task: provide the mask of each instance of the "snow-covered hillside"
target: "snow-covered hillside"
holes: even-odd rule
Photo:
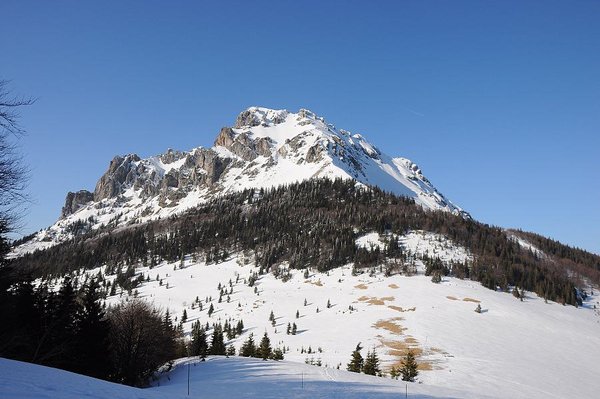
[[[354,276],[351,264],[322,274],[292,270],[288,282],[269,274],[260,276],[253,288],[247,284],[251,275],[257,271],[250,258],[237,254],[225,262],[210,265],[188,258],[182,263],[162,263],[153,268],[141,267],[137,269],[147,281],[131,293],[166,310],[179,322],[185,309],[187,316],[183,331],[189,333],[193,322],[207,323],[242,320],[246,329],[243,335],[230,341],[238,349],[251,332],[258,340],[266,331],[275,347],[286,348],[285,359],[300,363],[309,362],[322,364],[326,368],[344,370],[357,343],[362,342],[364,354],[374,348],[382,359],[385,371],[398,362],[409,347],[417,354],[421,369],[418,381],[425,387],[457,389],[463,393],[456,397],[481,397],[485,395],[518,398],[563,398],[568,396],[595,397],[600,393],[600,384],[596,375],[600,367],[600,315],[597,291],[581,307],[563,306],[528,293],[522,302],[510,294],[490,290],[473,281],[446,277],[440,284],[431,283],[431,278],[423,275],[423,263],[416,257],[416,276],[394,275],[387,278],[379,267]],[[409,254],[427,254],[447,262],[470,260],[471,254],[443,237],[424,232],[410,232],[405,236],[395,237]],[[388,238],[371,233],[359,238],[359,242],[371,247]],[[128,294],[117,289],[117,294],[108,298],[108,305],[127,299]],[[287,323],[297,323],[297,335],[287,334]],[[97,268],[79,276],[80,280],[97,273]],[[276,320],[274,327],[269,320],[272,310]],[[210,317],[207,310],[212,303],[215,310]],[[483,313],[473,311],[479,303]],[[323,371],[325,377],[335,370]],[[389,380],[381,380],[381,384],[390,384]],[[116,277],[107,275],[109,282]],[[220,286],[224,292],[220,299]]]
[[[172,399],[195,398],[225,399],[236,398],[261,399],[306,398],[330,399],[339,398],[391,399],[400,397],[408,391],[409,397],[423,399],[462,398],[474,397],[467,393],[447,388],[411,384],[352,373],[285,361],[278,362],[244,358],[209,357],[204,363],[194,359],[180,359],[173,370],[163,375],[150,388],[140,389],[107,382],[52,368],[0,358],[0,397],[8,399],[142,399]],[[190,393],[188,397],[188,364]]]
[[[428,180],[417,165],[405,158],[391,158],[360,135],[339,129],[307,110],[301,110],[296,113],[257,107],[251,107],[239,115],[233,128],[224,127],[218,135],[212,148],[199,147],[187,152],[169,150],[164,154],[144,159],[134,154],[114,158],[92,192],[84,190],[68,194],[60,219],[52,226],[37,233],[33,239],[14,250],[12,256],[51,246],[87,231],[105,226],[117,227],[130,223],[138,223],[179,213],[217,196],[250,188],[269,188],[313,178],[333,178],[354,179],[361,184],[372,185],[396,194],[411,197],[419,204],[428,209],[442,210],[467,216],[466,212],[445,198]]]

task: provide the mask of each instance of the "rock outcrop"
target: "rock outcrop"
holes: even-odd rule
[[[61,218],[64,218],[74,213],[78,210],[83,206],[93,201],[94,199],[94,194],[86,190],[82,190],[75,192],[69,192],[66,197],[65,204],[62,209]]]

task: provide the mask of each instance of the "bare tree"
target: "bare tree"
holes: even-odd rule
[[[23,164],[22,158],[18,153],[14,140],[20,138],[25,132],[18,122],[19,118],[19,108],[33,104],[36,100],[28,98],[20,98],[12,95],[8,89],[8,81],[0,79],[0,256],[3,260],[8,248],[6,234],[14,230],[21,215],[19,211],[23,211],[23,206],[29,201],[25,190],[28,178],[28,170]]]
[[[144,385],[153,372],[161,365],[175,357],[175,336],[172,327],[164,320],[161,312],[153,308],[147,302],[137,299],[123,303],[107,312],[110,325],[110,338],[112,358],[114,372],[113,379],[122,383],[139,386]]]

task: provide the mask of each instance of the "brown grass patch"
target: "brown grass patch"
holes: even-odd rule
[[[380,320],[373,324],[373,327],[386,330],[394,334],[398,335],[402,335],[404,330],[407,328],[402,327],[398,322],[404,319],[400,317],[390,319],[386,320]]]
[[[467,298],[463,298],[463,301],[469,302],[480,303],[481,301],[472,298],[466,297]]]
[[[399,306],[392,305],[388,305],[388,308],[401,312],[406,312],[415,311],[416,309],[416,307],[409,308],[405,309]]]
[[[418,366],[418,370],[423,371],[428,371],[436,369],[441,370],[442,366],[436,366],[437,362],[429,360],[422,359],[423,355],[428,355],[418,345],[417,340],[412,337],[408,337],[403,341],[391,341],[381,340],[382,345],[388,348],[387,354],[397,357],[393,362],[391,367],[401,367],[404,359],[409,350],[415,355]]]
[[[447,299],[452,300],[457,300],[459,299],[453,296],[446,296]]]
[[[388,287],[394,289],[398,289],[399,287],[399,286],[395,284],[392,284],[388,285]]]
[[[393,301],[395,297],[385,297],[379,298],[375,297],[361,296],[361,297],[357,299],[360,301],[369,303],[371,305],[385,305],[385,301]]]
[[[321,287],[322,285],[323,287],[323,285],[320,279],[318,281],[314,282],[310,280],[305,280],[305,283],[309,284],[313,284],[313,285]]]
[[[355,288],[359,289],[364,290],[368,289],[368,286],[363,283],[357,285],[353,288]]]

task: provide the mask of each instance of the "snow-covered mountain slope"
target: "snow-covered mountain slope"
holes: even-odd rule
[[[327,368],[286,361],[263,361],[258,359],[211,357],[204,362],[193,359],[181,359],[173,370],[159,379],[150,390],[168,395],[187,391],[188,362],[190,371],[190,397],[207,397],[213,399],[245,398],[260,399],[300,398],[305,399],[328,399],[338,398],[361,399],[390,399],[402,397],[408,392],[409,397],[422,399],[463,398],[475,397],[466,392],[444,387],[437,387],[386,379]],[[478,395],[482,399],[491,398],[494,396]]]
[[[212,148],[199,147],[187,152],[169,150],[164,154],[144,159],[134,154],[115,157],[111,162],[107,171],[99,180],[93,193],[85,190],[68,194],[59,220],[52,226],[39,232],[28,242],[15,249],[13,256],[54,245],[81,233],[104,226],[121,226],[128,223],[138,223],[181,212],[220,195],[249,188],[268,188],[313,178],[335,178],[354,179],[361,184],[377,186],[392,193],[412,197],[419,204],[429,209],[443,210],[468,216],[463,210],[445,198],[428,180],[417,165],[405,158],[393,158],[385,154],[359,134],[354,134],[330,124],[310,111],[301,109],[298,113],[255,107],[251,107],[239,115],[233,128],[225,127],[219,133]]]
[[[188,397],[184,394],[167,394],[147,389],[140,389],[104,381],[58,369],[17,361],[0,358],[0,398],[7,399],[80,399],[84,398],[93,399],[138,399],[142,398],[149,399],[181,399]]]
[[[352,265],[306,276],[302,270],[291,270],[287,282],[270,274],[260,275],[254,287],[247,284],[257,269],[251,259],[237,253],[225,262],[208,265],[191,257],[175,263],[163,262],[152,268],[139,266],[135,271],[144,277],[144,282],[131,293],[170,312],[177,323],[185,310],[188,317],[182,328],[188,335],[194,322],[207,323],[244,320],[245,332],[229,342],[238,350],[251,332],[257,340],[267,331],[273,346],[287,349],[285,359],[296,362],[319,362],[326,368],[344,370],[357,343],[362,342],[364,355],[374,347],[382,360],[384,372],[399,362],[408,348],[416,352],[421,371],[418,380],[426,390],[451,387],[463,393],[455,397],[481,397],[486,395],[516,398],[532,398],[597,397],[600,391],[600,382],[595,378],[600,365],[600,306],[597,290],[578,308],[545,301],[529,292],[522,302],[509,293],[490,290],[473,281],[447,277],[439,284],[432,283],[431,278],[423,274],[424,265],[418,256],[414,258],[415,272],[385,277],[384,269],[377,267],[354,276]],[[471,260],[469,251],[453,243],[445,237],[422,231],[413,231],[396,238],[407,253],[438,257],[446,262]],[[373,249],[387,238],[373,232],[358,238],[360,244]],[[114,295],[107,298],[108,306],[130,297],[118,287]],[[83,272],[75,278],[82,282],[88,276],[94,276],[105,267]],[[297,323],[297,335],[287,334],[287,323]],[[334,370],[322,370],[323,375],[337,375]],[[274,327],[269,320],[271,310],[276,320]],[[117,276],[105,276],[109,285]],[[215,312],[209,316],[207,311],[212,303]],[[483,313],[473,311],[479,303]],[[386,387],[390,380],[378,380]],[[225,287],[221,299],[219,287]]]
[[[142,399],[224,398],[273,399],[293,398],[320,399],[348,398],[383,399],[397,398],[408,391],[409,397],[423,399],[466,398],[473,397],[464,392],[452,389],[411,384],[352,373],[285,361],[278,362],[244,358],[209,357],[204,363],[194,359],[180,359],[173,370],[165,374],[150,388],[140,389],[107,382],[57,369],[0,358],[0,397],[8,399]],[[190,394],[188,397],[188,362],[190,371]]]

